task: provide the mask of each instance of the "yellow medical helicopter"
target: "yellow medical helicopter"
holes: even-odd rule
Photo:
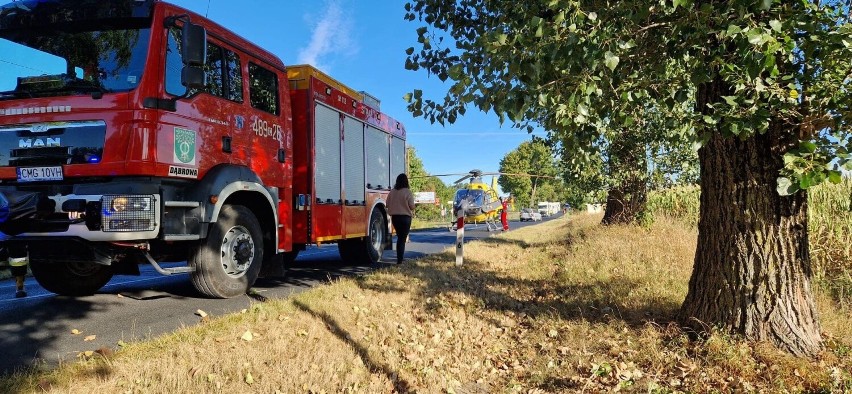
[[[479,170],[473,170],[468,174],[453,183],[457,186],[469,178],[470,180],[465,186],[457,190],[454,199],[453,209],[454,217],[458,217],[460,210],[464,217],[465,223],[484,223],[488,231],[497,230],[501,227],[496,224],[503,209],[502,204],[498,197],[496,189],[496,176],[492,176],[492,183],[490,186],[482,181],[482,175],[498,175],[498,173],[484,173]],[[454,221],[452,227],[457,223]]]
[[[460,188],[456,192],[453,203],[453,218],[457,217],[462,213],[466,224],[477,224],[482,223],[486,225],[487,231],[496,231],[502,227],[498,224],[503,207],[496,190],[497,186],[497,179],[498,175],[554,178],[556,177],[541,175],[505,173],[499,172],[485,172],[475,169],[465,174],[459,173],[431,175],[437,177],[465,175],[452,184]],[[482,176],[492,175],[491,186],[482,181]],[[454,218],[449,227],[450,231],[455,231],[456,221]],[[469,179],[468,183],[461,185],[465,181]]]

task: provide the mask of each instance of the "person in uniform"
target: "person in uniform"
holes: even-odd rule
[[[25,247],[14,245],[8,245],[0,251],[0,255],[7,260],[10,268],[11,275],[15,278],[16,286],[15,298],[22,298],[27,296],[27,294],[24,287],[29,259],[28,253]]]

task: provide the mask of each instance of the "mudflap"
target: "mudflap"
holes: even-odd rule
[[[263,262],[260,273],[259,272],[259,277],[263,278],[267,278],[286,277],[286,269],[284,261],[284,253],[277,253],[267,260]]]

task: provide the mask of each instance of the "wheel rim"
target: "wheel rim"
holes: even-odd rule
[[[245,275],[254,257],[255,251],[255,243],[249,231],[244,226],[234,226],[226,232],[220,249],[221,263],[224,271],[229,277],[238,278]]]
[[[384,237],[384,232],[382,228],[382,221],[379,217],[371,222],[370,232],[370,236],[371,246],[376,253],[381,253],[382,249],[382,244]]]
[[[77,276],[82,277],[87,277],[97,273],[100,268],[98,264],[94,263],[82,262],[69,262],[66,264],[69,272]]]

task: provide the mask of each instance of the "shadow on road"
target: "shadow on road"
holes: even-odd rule
[[[87,320],[92,314],[96,314],[116,306],[119,302],[105,302],[101,300],[95,302],[88,298],[53,297],[49,299],[41,299],[34,302],[19,302],[22,310],[12,309],[0,314],[0,349],[3,349],[3,357],[0,357],[0,372],[7,373],[33,366],[37,366],[45,362],[54,364],[58,360],[45,360],[39,350],[48,347],[58,340],[59,335],[71,335],[72,326],[75,322]]]

